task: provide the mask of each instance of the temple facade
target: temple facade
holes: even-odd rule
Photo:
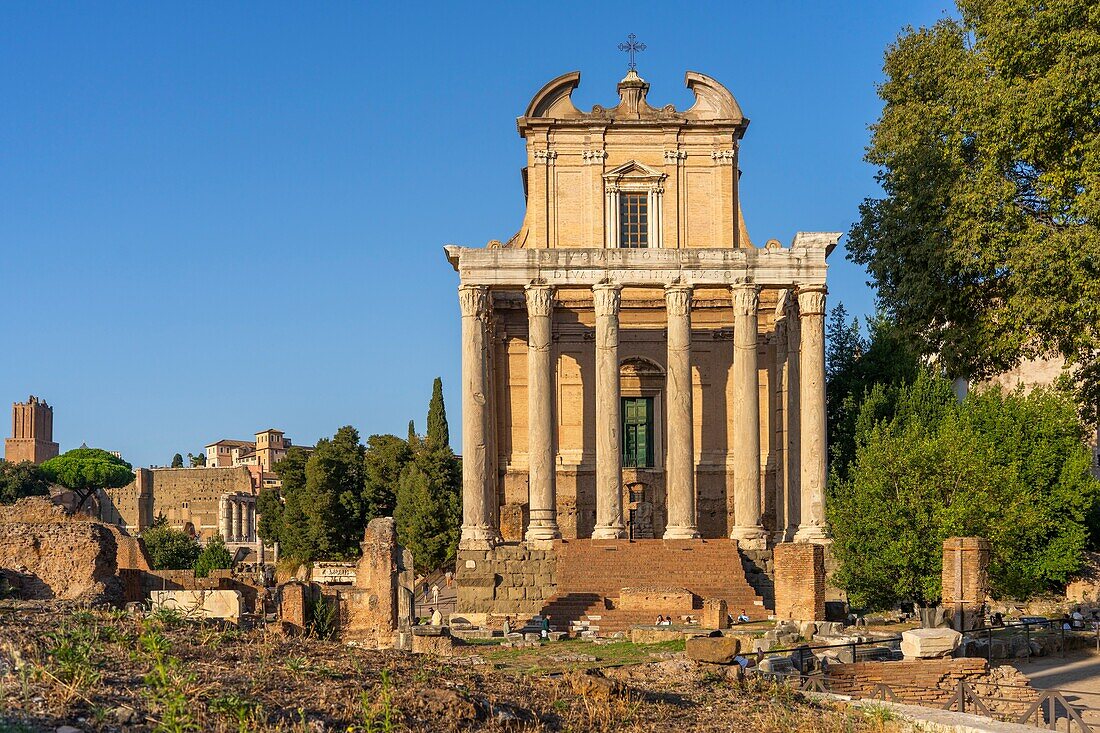
[[[731,92],[712,78],[690,71],[685,78],[696,102],[686,111],[648,105],[648,84],[633,70],[618,84],[619,104],[581,112],[570,99],[580,73],[565,74],[540,89],[517,122],[528,153],[523,177],[527,206],[523,225],[511,239],[477,248],[446,246],[447,258],[458,273],[462,331],[463,517],[459,575],[473,585],[488,583],[480,570],[503,545],[552,552],[560,541],[735,540],[738,548],[757,551],[785,541],[827,542],[824,512],[825,458],[824,330],[827,257],[840,233],[798,233],[787,247],[772,239],[760,248],[749,239],[739,201],[739,146],[749,123]]]

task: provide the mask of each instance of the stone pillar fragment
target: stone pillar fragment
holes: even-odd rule
[[[667,524],[663,539],[693,539],[699,537],[696,514],[692,376],[691,365],[691,306],[692,290],[690,286],[676,285],[666,288],[667,332],[667,425],[666,468]]]
[[[800,321],[800,430],[801,434],[800,461],[801,523],[795,537],[795,541],[824,542],[828,541],[825,517],[826,455],[825,347],[824,329],[826,290],[823,285],[798,290]]]
[[[525,289],[528,314],[528,420],[529,502],[529,523],[525,538],[528,542],[552,540],[560,537],[556,514],[554,450],[553,439],[553,388],[554,380],[552,360],[552,305],[553,289],[547,286],[533,285]]]
[[[243,540],[242,513],[242,503],[238,497],[234,497],[231,501],[232,509],[232,531],[233,541],[239,542]]]
[[[604,283],[593,287],[596,327],[596,464],[596,521],[592,537],[596,539],[618,539],[626,536],[622,505],[621,472],[622,461],[620,401],[620,380],[618,355],[619,337],[619,310],[621,299],[621,285]]]
[[[984,605],[990,593],[988,570],[992,552],[990,541],[980,537],[950,537],[943,542],[942,583],[942,606],[953,614],[955,631],[966,631],[985,626]]]
[[[729,538],[737,540],[740,546],[747,549],[765,549],[767,545],[767,534],[762,525],[760,486],[760,429],[757,313],[760,287],[752,284],[741,284],[732,289],[734,317],[734,395],[732,432],[734,444],[734,499],[735,521]]]
[[[228,514],[229,510],[226,496],[222,496],[219,500],[218,507],[218,533],[224,542],[229,540],[229,529],[230,519]]]
[[[774,548],[775,617],[780,620],[820,621],[825,619],[825,579],[824,547],[818,544],[796,543],[783,543]]]
[[[462,331],[463,505],[463,521],[460,544],[465,549],[486,549],[500,541],[491,516],[492,501],[488,494],[486,422],[486,410],[488,390],[486,375],[486,324],[488,317],[488,288],[483,286],[463,285],[458,289],[462,318]]]
[[[784,427],[786,434],[786,449],[784,457],[784,492],[787,503],[787,523],[783,541],[793,541],[801,522],[801,476],[800,347],[800,333],[797,300],[793,291],[787,290],[784,316],[787,340]]]

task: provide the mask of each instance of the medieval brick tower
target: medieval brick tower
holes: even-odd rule
[[[30,461],[39,464],[59,454],[59,445],[52,441],[53,409],[45,402],[32,395],[26,403],[13,403],[12,414],[12,437],[5,441],[5,456],[7,461],[14,462]]]

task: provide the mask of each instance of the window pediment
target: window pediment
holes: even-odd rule
[[[631,160],[607,172],[603,176],[606,186],[616,189],[627,188],[634,188],[644,190],[650,190],[659,187],[666,177],[665,173],[635,160]]]

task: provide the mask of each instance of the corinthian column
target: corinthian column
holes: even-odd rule
[[[825,518],[826,444],[825,357],[824,328],[826,290],[824,285],[799,289],[798,298],[800,317],[800,419],[801,449],[800,454],[801,524],[795,536],[796,541],[823,542],[828,540]]]
[[[240,542],[243,541],[242,518],[242,504],[239,498],[235,497],[232,501],[232,529],[234,541]]]
[[[693,403],[691,361],[691,306],[692,290],[689,286],[675,285],[666,288],[667,332],[667,371],[666,390],[668,405],[666,476],[667,522],[664,539],[698,539],[696,513],[695,478],[693,434]]]
[[[561,537],[556,520],[555,475],[553,444],[553,399],[552,340],[551,321],[553,288],[546,286],[531,285],[525,288],[528,316],[528,403],[529,523],[526,535],[527,541],[552,540]]]
[[[619,334],[619,313],[621,286],[614,284],[600,284],[593,287],[596,325],[596,522],[592,537],[596,539],[615,539],[625,537],[621,490],[620,385],[618,356]]]
[[[488,289],[483,286],[463,285],[458,288],[462,319],[462,405],[463,437],[462,441],[463,517],[460,545],[463,549],[487,549],[500,540],[490,516],[491,501],[488,492],[486,424],[487,387],[485,355],[486,325],[488,314]]]
[[[735,523],[729,538],[737,540],[740,546],[747,549],[766,549],[767,535],[761,520],[760,477],[760,433],[759,386],[757,350],[758,344],[757,313],[760,287],[752,284],[741,284],[732,289],[734,317],[734,396],[733,412]]]

